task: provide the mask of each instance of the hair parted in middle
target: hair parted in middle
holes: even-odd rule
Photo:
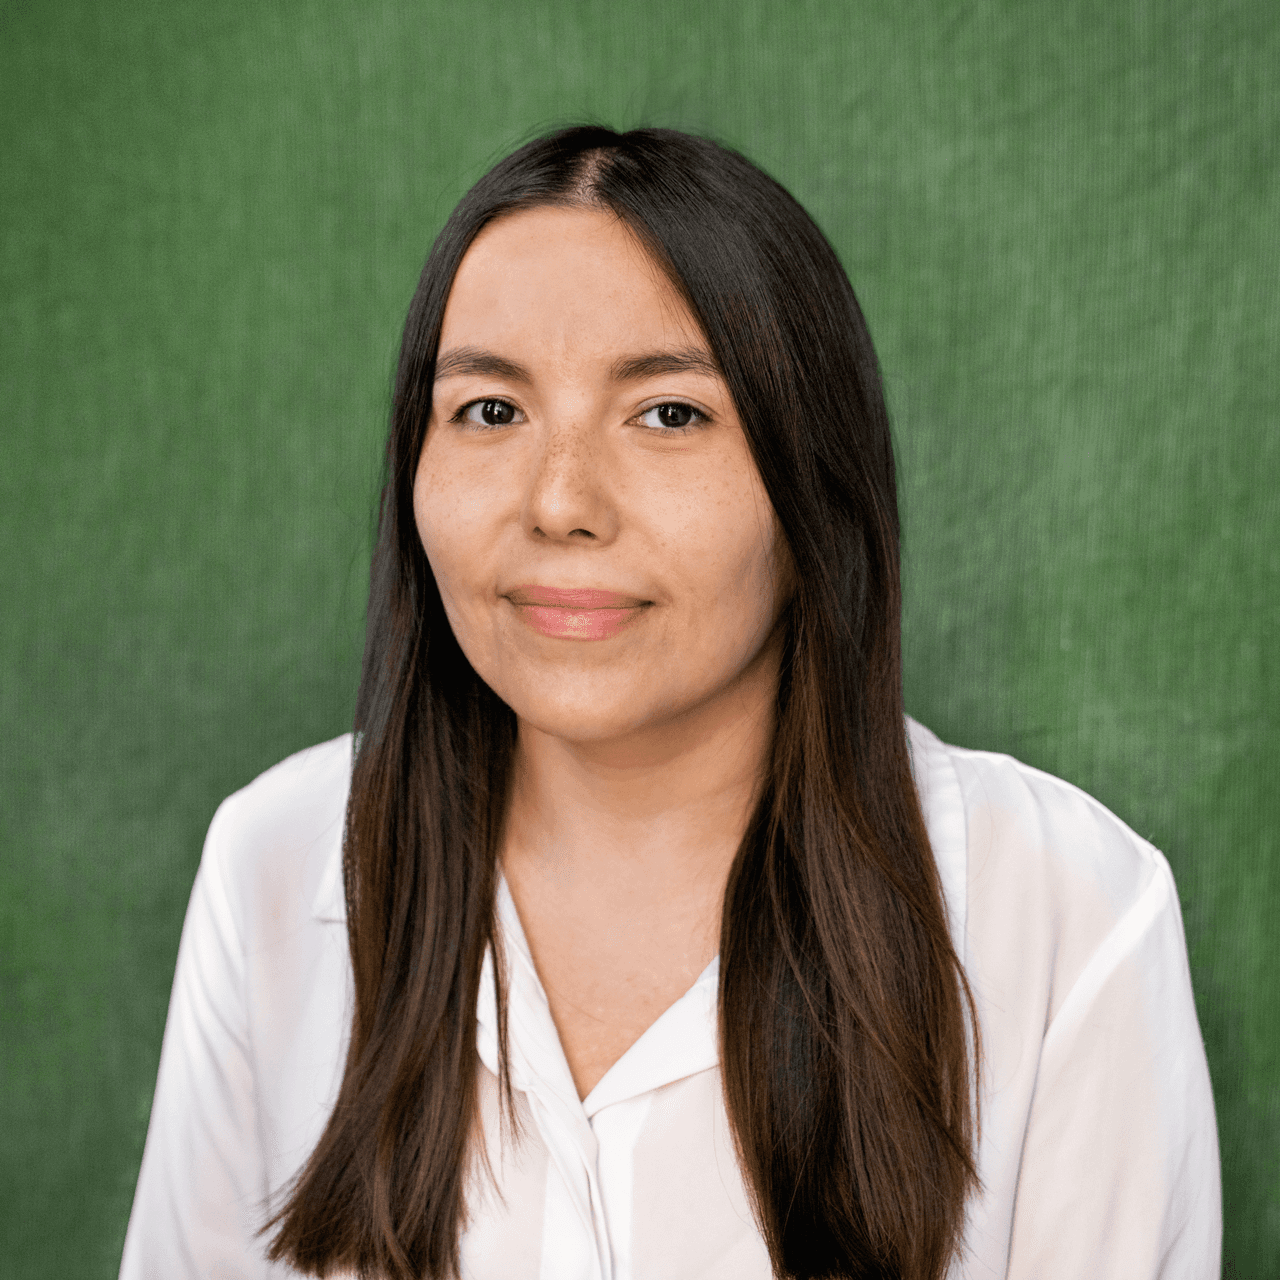
[[[452,633],[413,518],[413,481],[426,434],[443,312],[461,259],[484,226],[532,207],[585,205],[612,212],[631,230],[691,308],[725,379],[796,572],[785,627],[774,740],[763,787],[727,879],[720,941],[719,1031],[724,1098],[749,1194],[777,1276],[941,1280],[960,1244],[966,1198],[976,1184],[977,1026],[912,775],[901,694],[899,537],[894,456],[878,365],[866,324],[840,261],[814,222],[785,189],[732,149],[677,131],[576,126],[530,142],[496,165],[459,203],[431,250],[406,319],[394,393],[355,724],[357,743],[343,853],[355,1006],[344,1079],[328,1126],[275,1218],[270,1256],[320,1276],[338,1268],[400,1280],[457,1275],[478,1118],[476,1007],[484,952],[499,947],[495,911],[500,843],[516,734],[515,716],[473,670]],[[506,1063],[505,995],[498,963],[501,1062]]]

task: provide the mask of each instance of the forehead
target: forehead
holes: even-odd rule
[[[548,208],[525,210],[502,217],[485,228],[469,248],[458,268],[445,310],[440,346],[483,343],[487,347],[518,345],[563,352],[574,348],[581,354],[672,344],[706,346],[698,325],[683,298],[634,233],[615,214],[598,208]]]

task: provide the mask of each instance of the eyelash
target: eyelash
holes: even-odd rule
[[[666,435],[686,435],[696,427],[705,425],[711,421],[709,414],[684,400],[671,399],[658,402],[640,411],[638,418],[661,408],[672,407],[688,410],[693,416],[690,422],[682,426],[653,427],[645,428]],[[487,396],[474,399],[461,405],[449,421],[456,424],[468,424],[467,413],[478,405],[489,403],[507,405],[517,414],[521,412],[514,403],[501,397]],[[470,425],[496,431],[500,425],[516,425],[512,424],[485,424],[471,423]]]
[[[686,401],[673,399],[661,401],[642,410],[640,416],[668,407],[688,410],[693,416],[692,420],[683,426],[650,428],[666,435],[687,435],[696,428],[707,425],[711,420],[709,415]]]
[[[521,412],[514,403],[502,397],[490,396],[476,398],[463,404],[450,419],[451,423],[467,425],[484,430],[499,430],[501,425],[515,425],[513,424],[498,424],[468,423],[466,414],[476,406],[489,403],[506,405],[517,414]]]

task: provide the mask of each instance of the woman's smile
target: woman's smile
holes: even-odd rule
[[[634,622],[651,607],[653,602],[625,594],[597,588],[557,588],[524,583],[503,595],[524,623],[546,636],[574,640],[604,640],[614,636]]]

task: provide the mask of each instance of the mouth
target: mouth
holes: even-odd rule
[[[504,594],[505,598],[512,604],[522,621],[541,634],[555,638],[586,640],[602,640],[614,636],[637,620],[654,603],[635,596],[594,588],[557,588],[525,583]]]

